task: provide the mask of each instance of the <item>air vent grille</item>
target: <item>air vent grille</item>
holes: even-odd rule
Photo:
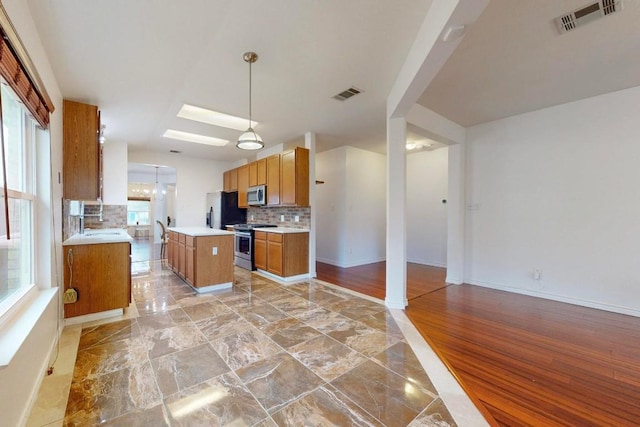
[[[171,152],[169,153],[180,154],[181,152],[181,151],[173,149],[169,150]]]
[[[622,10],[622,0],[598,0],[598,1],[559,17],[555,19],[557,25],[560,33],[565,33],[585,24],[592,21]]]
[[[358,89],[354,87],[350,87],[350,88],[334,96],[333,98],[338,100],[343,101],[352,97],[362,92]]]

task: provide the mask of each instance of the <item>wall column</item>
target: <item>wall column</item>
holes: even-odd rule
[[[404,117],[387,119],[387,202],[386,225],[386,296],[385,303],[387,307],[395,309],[403,309],[407,306],[406,285],[406,155],[405,151],[406,137],[406,121]]]
[[[447,269],[446,282],[454,284],[462,284],[464,280],[464,233],[465,211],[465,142],[449,145],[448,168],[448,188],[447,211]]]
[[[315,132],[305,132],[305,148],[309,149],[309,190],[310,212],[309,254],[309,277],[316,277],[316,226],[317,222],[316,215],[316,198],[315,194],[316,186],[316,136]]]

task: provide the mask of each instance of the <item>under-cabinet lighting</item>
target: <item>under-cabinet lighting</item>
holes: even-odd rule
[[[202,144],[216,146],[224,146],[230,142],[227,140],[191,133],[169,129],[163,134],[163,137],[185,141]]]
[[[184,104],[176,116],[182,118],[236,130],[245,130],[247,127],[247,119],[234,116],[199,107],[193,106],[188,104]],[[251,121],[251,127],[254,127],[259,123],[255,121]]]

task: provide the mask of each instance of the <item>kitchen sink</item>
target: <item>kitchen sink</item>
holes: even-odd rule
[[[92,231],[94,230],[87,230],[89,231],[85,231],[84,235],[89,237],[94,236],[100,236],[117,235],[121,235],[122,233],[118,231],[104,231],[98,230]]]

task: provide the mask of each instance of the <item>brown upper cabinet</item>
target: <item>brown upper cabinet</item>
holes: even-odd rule
[[[266,182],[267,188],[267,205],[272,206],[278,206],[280,203],[280,154],[277,154],[270,156],[266,159],[267,163],[267,178]]]
[[[248,208],[247,196],[247,192],[249,185],[249,165],[243,165],[237,169],[238,197],[238,208]]]
[[[249,164],[249,186],[264,185],[266,184],[266,159],[261,159],[256,161]]]
[[[301,147],[295,147],[294,149],[286,151],[281,154],[281,169],[280,173],[281,177],[280,190],[280,205],[309,206],[309,150]]]
[[[98,140],[100,123],[98,107],[68,100],[63,100],[63,198],[74,200],[97,200],[100,196],[100,145]]]
[[[238,169],[233,169],[228,171],[224,172],[223,177],[223,188],[225,192],[238,191]]]
[[[267,196],[266,201],[267,206],[296,206],[305,207],[309,206],[309,150],[302,147],[296,147],[283,153],[273,155],[225,172],[223,176],[223,187],[225,192],[238,191],[238,208],[248,208],[247,191],[249,187],[257,185],[266,185]]]

